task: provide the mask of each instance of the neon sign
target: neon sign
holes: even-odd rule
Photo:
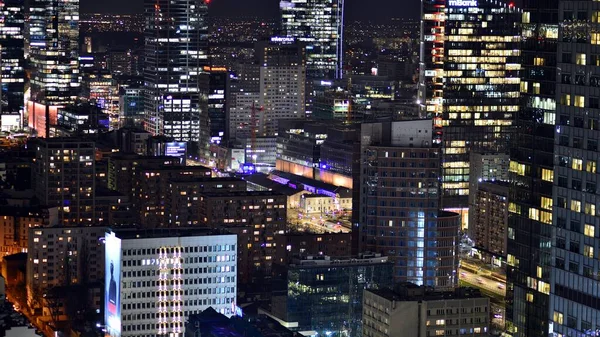
[[[476,7],[479,5],[478,4],[477,0],[449,0],[448,2],[449,6],[454,7]]]

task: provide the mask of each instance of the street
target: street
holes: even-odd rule
[[[472,286],[492,293],[503,298],[506,294],[506,284],[490,279],[488,275],[475,274],[465,269],[461,268],[460,269],[459,279],[464,282]]]

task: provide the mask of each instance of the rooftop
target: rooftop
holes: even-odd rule
[[[391,301],[435,301],[457,299],[466,299],[485,298],[478,289],[465,287],[458,288],[451,291],[436,291],[429,287],[418,286],[411,283],[403,283],[396,285],[395,289],[386,288],[374,289],[369,289],[368,291],[378,296]]]
[[[308,256],[294,259],[290,265],[290,267],[306,268],[307,267],[311,268],[341,266],[359,265],[380,264],[388,263],[388,257],[382,256],[379,254],[364,254],[354,258],[336,257],[332,259],[332,258],[328,256]]]
[[[180,237],[206,236],[219,235],[233,235],[229,232],[221,229],[197,228],[162,228],[150,229],[128,228],[114,228],[113,231],[117,237],[124,240],[131,239],[140,239]]]

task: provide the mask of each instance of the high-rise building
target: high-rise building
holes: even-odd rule
[[[362,252],[370,251],[386,255],[394,264],[394,280],[441,288],[452,288],[458,285],[458,235],[460,227],[460,217],[457,213],[439,211],[439,194],[440,148],[432,145],[432,131],[431,120],[423,120],[362,124],[361,136],[360,185],[355,185],[353,190],[360,190],[358,209],[359,219],[353,230],[358,232],[358,244]]]
[[[235,314],[237,286],[236,280],[237,256],[237,240],[235,235],[202,229],[170,229],[149,231],[131,230],[116,230],[105,234],[105,323],[107,335],[128,337],[141,335],[172,336],[182,336],[185,332],[185,320],[192,314],[197,314],[211,307],[220,313],[230,316]]]
[[[520,84],[519,72],[520,68],[519,32],[517,22],[520,18],[520,11],[512,4],[491,0],[478,1],[447,1],[445,11],[443,75],[444,77],[442,111],[442,162],[442,208],[447,210],[468,209],[470,152],[490,153],[507,153],[514,119],[519,110]]]
[[[41,204],[52,207],[58,207],[58,213],[59,223],[66,226],[72,226],[85,224],[90,225],[95,224],[95,145],[93,141],[88,141],[75,138],[51,138],[46,140],[40,139],[30,145],[35,148],[35,158],[33,167],[34,187],[35,195]]]
[[[294,37],[299,41],[306,43],[307,49],[307,76],[312,77],[341,78],[343,71],[343,35],[344,13],[344,0],[281,0],[280,4],[283,34],[288,37]]]
[[[28,248],[26,282],[27,300],[31,308],[35,311],[39,311],[46,316],[70,315],[66,311],[66,307],[73,306],[73,299],[67,297],[78,297],[73,295],[69,296],[69,292],[74,293],[76,288],[82,287],[84,291],[82,298],[83,302],[78,305],[95,310],[100,308],[102,290],[100,285],[104,278],[104,246],[101,241],[104,237],[106,227],[41,227],[37,228],[30,228],[28,232]]]
[[[210,122],[210,141],[215,144],[219,144],[226,139],[228,139],[226,133],[226,117],[227,105],[228,103],[226,99],[227,83],[229,74],[226,68],[206,67],[210,70],[209,81],[208,111]]]
[[[26,50],[30,59],[31,69],[31,90],[29,102],[27,108],[29,116],[29,127],[37,131],[38,135],[42,137],[49,137],[49,126],[56,123],[56,107],[63,107],[74,102],[77,98],[80,82],[78,54],[79,46],[79,0],[54,1],[50,0],[30,0],[27,16],[26,42],[28,43]]]
[[[557,99],[554,141],[554,175],[552,199],[542,199],[539,209],[540,216],[550,210],[553,228],[550,281],[549,320],[548,330],[544,331],[554,336],[566,336],[570,334],[597,335],[600,330],[600,266],[598,262],[600,214],[600,202],[597,182],[598,176],[600,126],[600,4],[590,1],[572,1],[558,0],[559,38],[556,57],[558,72],[556,90]],[[528,212],[536,211],[532,206]],[[546,55],[538,54],[543,59]]]
[[[299,43],[294,43],[292,39],[274,37],[268,42],[264,42],[256,44],[257,58],[260,69],[260,109],[256,113],[255,120],[250,122],[250,127],[256,127],[259,135],[268,136],[276,136],[278,131],[278,121],[282,119],[305,119],[305,99],[306,65],[305,46]]]
[[[11,0],[0,3],[0,13],[3,19],[0,25],[0,43],[1,47],[0,51],[1,55],[0,63],[2,68],[0,114],[5,115],[18,115],[20,119],[23,117],[24,105],[25,74],[24,67],[24,2],[21,0]],[[23,123],[22,119],[19,123]]]
[[[521,109],[516,119],[515,137],[511,140],[509,175],[510,179],[507,254],[507,301],[506,315],[508,327],[515,337],[548,336],[548,327],[549,298],[552,258],[551,253],[553,225],[552,214],[547,202],[552,202],[552,186],[555,176],[553,169],[554,161],[554,144],[556,97],[555,93],[556,79],[558,28],[558,0],[523,0],[521,57],[522,61],[521,84]]]
[[[437,125],[441,126],[443,91],[443,79],[444,75],[443,62],[444,57],[445,19],[445,10],[446,0],[422,0],[421,27],[421,43],[419,69],[418,103],[420,107],[420,112],[421,118],[436,118]]]
[[[180,141],[189,142],[191,153],[199,153],[202,158],[206,158],[210,139],[208,108],[209,74],[202,68],[208,65],[208,27],[206,22],[207,6],[205,0],[145,0],[144,8],[146,24],[145,37],[145,68],[144,72],[145,86],[145,129],[155,135],[165,135]]]

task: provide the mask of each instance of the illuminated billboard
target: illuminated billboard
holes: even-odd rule
[[[112,232],[105,235],[105,304],[104,308],[105,312],[105,316],[106,336],[117,337],[121,337],[121,315],[120,280],[121,272],[120,268],[121,264],[121,240]]]
[[[185,158],[186,156],[186,147],[187,147],[185,142],[168,142],[170,143],[166,143],[165,152],[165,156],[169,156],[181,158]]]

